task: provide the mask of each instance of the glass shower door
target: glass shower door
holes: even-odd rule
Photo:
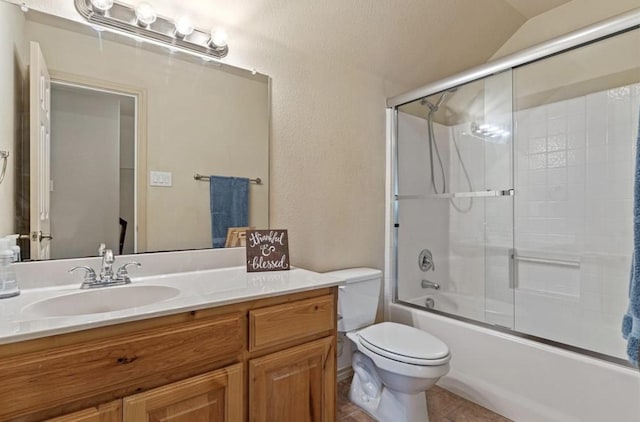
[[[397,221],[397,299],[403,302],[490,324],[513,328],[512,252],[513,248],[513,217],[512,86],[511,70],[406,104],[398,108],[396,217]]]
[[[555,56],[519,67],[514,70],[516,177],[515,241],[516,249],[515,329],[520,332],[619,358],[625,358],[626,345],[620,333],[622,315],[626,312],[632,244],[632,211],[634,162],[640,104],[640,30],[635,30]]]

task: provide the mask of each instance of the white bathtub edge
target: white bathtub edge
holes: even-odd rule
[[[635,422],[640,411],[640,371],[541,343],[434,314],[391,303],[389,315],[390,320],[418,327],[435,335],[449,345],[452,353],[451,372],[439,382],[442,387],[518,422],[599,422],[606,420],[621,422]]]

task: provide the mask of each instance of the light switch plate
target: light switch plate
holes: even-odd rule
[[[172,187],[172,172],[150,171],[150,186]]]

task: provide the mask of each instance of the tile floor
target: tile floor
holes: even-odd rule
[[[427,391],[427,398],[430,422],[511,422],[506,418],[437,386],[435,386]],[[348,400],[350,378],[338,383],[338,400],[337,405],[338,411],[337,422],[374,422],[376,421]]]

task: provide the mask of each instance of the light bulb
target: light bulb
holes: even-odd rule
[[[136,7],[135,12],[138,24],[144,26],[148,26],[155,22],[157,18],[157,14],[150,4],[145,2],[142,2]]]
[[[227,44],[227,35],[225,31],[223,30],[212,30],[210,35],[211,37],[209,42],[213,47],[224,48]]]
[[[103,13],[107,11],[112,8],[114,4],[114,0],[90,0],[92,6],[93,6],[94,10],[100,13]]]
[[[176,35],[182,38],[186,37],[193,33],[194,29],[194,25],[189,17],[185,15],[177,17],[174,23],[176,32]]]

